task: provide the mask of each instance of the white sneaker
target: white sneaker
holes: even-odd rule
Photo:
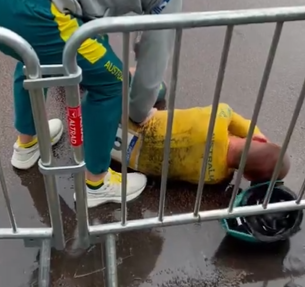
[[[31,147],[27,148],[20,147],[17,142],[15,142],[14,147],[13,155],[11,159],[11,163],[15,168],[23,170],[28,169],[35,165],[35,164],[38,160],[40,157],[39,145],[37,143]],[[63,133],[63,125],[61,120],[59,119],[53,119],[49,120],[49,125],[50,133],[52,141],[52,145],[55,145],[60,139]]]
[[[88,207],[90,208],[106,203],[110,202],[115,203],[121,203],[122,199],[121,197],[122,183],[122,177],[121,173],[117,173],[109,168],[108,172],[104,179],[104,184],[99,189],[95,190],[91,189],[87,187],[87,199]],[[127,202],[128,202],[138,197],[146,187],[147,180],[146,176],[140,173],[127,173]]]

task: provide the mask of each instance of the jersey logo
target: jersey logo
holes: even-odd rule
[[[120,126],[117,131],[117,136],[116,134],[115,140],[111,154],[112,158],[113,158],[118,161],[121,161],[122,151],[122,131]],[[139,138],[139,135],[134,134],[129,131],[128,130],[127,143],[127,164],[129,164],[129,161],[136,144]]]
[[[127,150],[127,164],[129,164],[130,157],[135,146],[138,140],[138,137],[134,136],[130,142]]]

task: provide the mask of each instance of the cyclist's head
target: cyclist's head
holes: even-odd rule
[[[261,142],[252,140],[247,159],[246,164],[244,171],[244,176],[247,180],[252,181],[267,181],[271,179],[274,169],[280,153],[281,148],[277,145],[269,142]],[[231,138],[228,157],[228,161],[229,167],[237,169],[239,165],[246,139],[236,138]],[[284,178],[288,174],[290,167],[290,163],[289,158],[286,153],[284,157],[280,172],[278,178],[279,180]]]

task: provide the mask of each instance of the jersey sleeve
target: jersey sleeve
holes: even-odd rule
[[[245,138],[246,138],[248,134],[251,121],[252,120],[246,119],[237,113],[233,111],[233,110],[229,105],[223,104],[220,108],[220,112],[221,112],[225,115],[228,120],[228,129],[230,133],[231,134],[238,137]],[[254,135],[259,134],[260,134],[260,129],[256,126],[254,131]]]

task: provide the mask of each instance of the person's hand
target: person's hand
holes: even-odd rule
[[[147,117],[143,122],[138,124],[139,126],[143,126],[149,122],[153,117],[157,111],[157,110],[156,108],[152,108]]]
[[[135,67],[131,67],[130,66],[129,71],[132,77],[134,76],[136,69]]]

